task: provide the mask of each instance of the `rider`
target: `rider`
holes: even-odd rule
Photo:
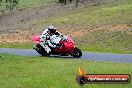
[[[54,38],[53,37],[57,37],[53,35],[62,36],[57,30],[56,32],[56,28],[53,28],[55,27],[51,25],[48,27],[49,28],[44,31],[43,32],[41,36],[40,37],[40,44],[44,49],[45,47],[45,49],[47,52],[48,54],[51,50],[51,48],[56,48],[59,47],[55,44],[53,44],[53,40]],[[52,36],[52,39],[51,37]]]
[[[56,28],[53,26],[51,25],[47,28],[49,29],[45,29],[42,34],[42,35],[47,33],[53,30],[55,31],[55,35],[61,35],[57,30],[56,32]]]

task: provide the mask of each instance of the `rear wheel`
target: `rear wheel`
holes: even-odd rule
[[[71,56],[79,58],[82,56],[82,52],[79,48],[75,48],[73,51],[73,55]]]

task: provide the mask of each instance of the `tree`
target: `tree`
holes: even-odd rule
[[[66,4],[68,2],[72,3],[71,2],[74,0],[58,0],[60,4],[61,3]]]
[[[64,0],[58,0],[60,4],[61,3],[64,3]]]
[[[6,6],[7,9],[8,7],[11,13],[18,4],[19,0],[6,0],[7,5]]]

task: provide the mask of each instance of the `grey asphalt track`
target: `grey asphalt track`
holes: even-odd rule
[[[99,61],[112,62],[117,62],[128,63],[132,63],[132,54],[120,54],[106,53],[102,53],[88,52],[83,52],[83,54],[81,58],[78,59],[82,59],[95,61]],[[4,48],[0,48],[0,53],[6,53],[15,55],[26,56],[40,56],[35,50],[31,49],[18,49]],[[62,57],[65,58],[71,58],[73,57],[68,57],[70,56],[66,57]],[[76,58],[72,58],[74,59],[76,59]],[[54,57],[53,55],[52,57]]]

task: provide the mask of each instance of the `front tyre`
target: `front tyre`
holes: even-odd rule
[[[76,47],[75,49],[74,47],[73,54],[72,56],[78,58],[80,58],[82,55],[82,51],[78,48]]]

